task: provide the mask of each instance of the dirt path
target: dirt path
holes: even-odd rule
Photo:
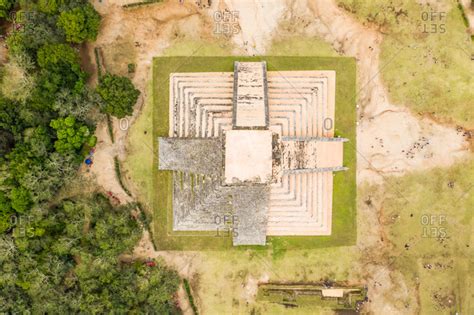
[[[93,164],[90,169],[98,185],[104,189],[107,193],[111,193],[122,205],[133,201],[131,197],[126,194],[119,183],[115,170],[114,157],[118,155],[118,145],[112,143],[108,131],[106,122],[105,121],[98,124],[95,134],[98,140],[93,158]]]
[[[180,276],[189,279],[191,279],[194,274],[197,270],[197,266],[199,266],[201,257],[200,252],[182,251],[179,252],[175,251],[172,252],[168,251],[155,251],[152,243],[150,238],[150,234],[146,231],[145,231],[143,236],[139,243],[134,250],[133,255],[136,258],[145,259],[150,258],[157,259],[161,258],[168,264],[173,266]]]
[[[471,35],[474,35],[474,3],[470,0],[463,0],[459,1],[461,2],[464,8],[465,14],[469,22],[469,31]]]
[[[176,292],[177,296],[178,303],[183,315],[193,315],[194,313],[192,309],[191,305],[186,292],[183,285],[180,285],[180,286],[177,293]]]

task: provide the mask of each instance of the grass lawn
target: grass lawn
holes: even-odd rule
[[[277,56],[308,56],[331,57],[336,57],[340,56],[332,47],[331,45],[324,41],[318,38],[314,37],[310,38],[301,36],[282,36],[273,40],[270,49],[269,47],[268,55]]]
[[[275,255],[281,255],[288,249],[302,249],[349,245],[355,244],[356,238],[356,131],[355,84],[356,70],[354,58],[336,57],[287,57],[281,56],[253,57],[194,57],[160,57],[154,59],[153,70],[153,139],[162,136],[168,136],[169,120],[169,74],[173,72],[233,72],[233,61],[256,61],[265,60],[269,71],[302,70],[336,70],[336,111],[335,130],[336,134],[349,139],[349,143],[345,145],[344,156],[344,165],[348,167],[349,171],[336,173],[334,180],[333,205],[333,223],[331,236],[303,237],[267,237],[267,247],[253,247],[262,250],[270,247]],[[172,172],[166,171],[158,171],[157,162],[158,152],[157,141],[153,141],[154,156],[153,169],[150,173],[153,177],[154,242],[158,249],[165,250],[207,250],[230,249],[239,250],[252,247],[233,247],[231,236],[217,236],[215,231],[203,232],[178,232],[172,231]]]
[[[384,211],[382,219],[385,223],[388,239],[393,245],[390,255],[396,269],[401,271],[410,287],[414,288],[418,286],[422,314],[473,314],[474,306],[472,302],[473,291],[469,289],[470,284],[469,277],[472,272],[472,264],[474,256],[473,246],[473,217],[472,206],[474,202],[472,179],[474,175],[474,160],[472,160],[447,168],[439,168],[428,171],[412,173],[401,178],[392,177],[388,179]]]

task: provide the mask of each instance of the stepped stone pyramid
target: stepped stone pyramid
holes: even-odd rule
[[[266,245],[266,236],[331,235],[333,172],[345,170],[343,166],[343,144],[347,139],[334,137],[335,89],[335,71],[267,71],[265,62],[234,62],[234,72],[170,73],[169,109],[170,121],[169,137],[159,139],[159,170],[173,170],[173,230],[178,231],[212,231],[218,229],[232,229],[234,245]]]

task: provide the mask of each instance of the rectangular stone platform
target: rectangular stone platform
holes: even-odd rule
[[[233,208],[236,219],[234,223],[233,236],[233,246],[244,245],[265,245],[266,243],[267,216],[270,190],[268,186],[260,185],[256,186],[249,186],[233,187]]]
[[[341,141],[334,141],[334,138],[330,138],[332,141],[324,141],[324,139],[317,139],[303,138],[298,140],[290,140],[282,141],[281,146],[281,166],[283,171],[292,170],[313,170],[320,169],[322,170],[335,169],[343,167],[343,144],[345,139],[341,139]]]
[[[266,62],[234,62],[234,84],[233,117],[233,125],[234,129],[245,128],[255,129],[256,128],[268,128],[269,123],[268,112],[267,86],[266,69]]]
[[[252,183],[262,184],[270,182],[272,177],[272,132],[267,130],[230,130],[225,132],[225,177],[224,181],[226,185]]]
[[[170,170],[186,172],[197,174],[210,175],[214,175],[218,176],[221,174],[223,165],[222,148],[222,142],[218,139],[203,138],[199,139],[179,138],[175,137],[167,138],[159,137],[159,161],[158,166],[160,170]]]

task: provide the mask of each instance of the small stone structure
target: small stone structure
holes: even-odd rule
[[[234,62],[234,90],[233,113],[233,123],[234,129],[241,128],[268,128],[269,119],[268,118],[268,109],[266,67],[266,63],[262,62]]]
[[[291,71],[267,72],[265,62],[234,62],[234,73],[174,73],[170,75],[170,129],[168,138],[159,138],[159,170],[173,170],[173,230],[178,231],[207,231],[232,228],[234,245],[265,245],[267,235],[331,235],[333,171],[343,171],[343,138],[334,138],[335,71]]]

